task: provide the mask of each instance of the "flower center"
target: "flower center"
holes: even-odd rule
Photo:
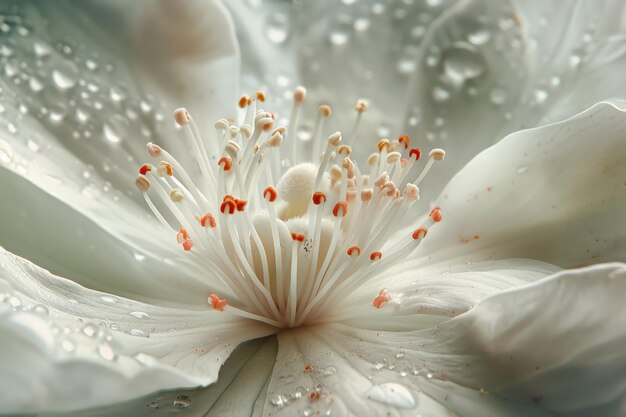
[[[385,139],[378,141],[376,152],[370,154],[364,172],[351,157],[351,146],[358,134],[360,121],[367,108],[364,101],[357,102],[355,125],[345,141],[339,131],[323,139],[325,123],[332,113],[329,106],[320,106],[310,151],[315,160],[306,162],[296,142],[299,114],[307,92],[301,86],[294,91],[294,103],[287,127],[274,127],[274,114],[256,108],[266,100],[261,91],[252,98],[243,95],[238,106],[246,112],[240,123],[223,119],[217,121],[212,141],[202,137],[193,119],[184,108],[174,111],[175,122],[183,129],[195,164],[183,164],[162,148],[152,142],[147,144],[148,154],[159,162],[140,166],[136,184],[154,215],[173,235],[192,259],[200,264],[214,282],[237,297],[230,302],[211,291],[207,298],[209,308],[267,323],[277,327],[294,327],[306,324],[339,319],[345,299],[358,288],[369,284],[394,265],[411,254],[425,237],[430,226],[442,219],[439,209],[435,208],[421,225],[414,230],[400,233],[415,215],[411,209],[420,196],[418,186],[436,161],[444,160],[445,152],[440,149],[432,149],[425,164],[419,169],[420,148],[411,148],[407,135],[392,141]],[[385,288],[372,293],[371,308],[383,308],[393,297]]]

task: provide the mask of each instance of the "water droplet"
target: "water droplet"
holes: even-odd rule
[[[275,406],[276,407],[281,408],[287,405],[288,401],[287,397],[286,397],[282,395],[273,395],[270,400],[271,404]]]
[[[33,48],[35,55],[41,58],[49,55],[51,51],[51,49],[49,45],[40,42],[36,42],[33,44]]]
[[[98,333],[98,328],[95,324],[91,323],[87,323],[81,330],[81,332],[87,336],[92,338],[96,336]]]
[[[528,165],[525,165],[518,167],[517,172],[518,174],[522,174],[527,172],[529,168]]]
[[[38,315],[43,316],[48,316],[49,314],[49,309],[45,306],[41,304],[36,304],[32,309],[33,312]]]
[[[102,342],[98,345],[97,349],[100,356],[106,360],[111,361],[116,358],[115,357],[115,353],[113,349],[109,343],[107,342]]]
[[[445,73],[452,79],[461,83],[468,79],[478,78],[485,70],[485,64],[482,56],[478,54],[472,46],[467,44],[460,44],[452,48],[445,50],[443,54],[443,64]]]
[[[329,367],[322,368],[321,373],[325,376],[329,376],[334,375],[337,371],[337,369],[333,366],[327,366]]]
[[[42,91],[44,87],[42,83],[39,79],[35,77],[31,77],[29,80],[29,86],[33,92],[38,92]]]
[[[507,97],[506,93],[503,89],[499,88],[494,88],[490,93],[490,99],[493,104],[499,105],[503,104],[506,101]]]
[[[337,28],[337,29],[331,31],[328,36],[329,41],[334,45],[340,46],[343,45],[347,44],[349,40],[349,34],[345,29],[341,28]]]
[[[62,349],[68,352],[70,352],[74,351],[75,347],[74,343],[70,340],[68,339],[64,339],[61,343],[61,345]]]
[[[559,86],[561,82],[561,81],[560,77],[556,76],[554,76],[550,78],[550,83],[551,87],[555,88]]]
[[[115,323],[111,323],[109,326],[110,329],[116,331],[120,329],[120,328],[119,324]]]
[[[581,56],[577,54],[573,54],[570,58],[570,66],[576,68],[574,67],[578,67],[581,63],[582,61],[582,57]]]
[[[409,74],[414,72],[416,68],[416,62],[415,58],[411,57],[406,57],[399,60],[398,59],[397,66],[397,70],[402,74]]]
[[[269,13],[266,18],[265,27],[265,35],[269,41],[276,44],[280,44],[284,43],[287,39],[289,35],[289,19],[285,14],[281,13]]]
[[[5,57],[10,57],[14,54],[14,50],[11,48],[5,45],[1,45],[0,48],[0,56]]]
[[[298,131],[297,135],[299,140],[306,142],[310,141],[312,138],[312,129],[308,126],[304,125],[298,129]]]
[[[306,417],[310,417],[314,415],[314,410],[312,408],[308,407],[303,410],[303,416]]]
[[[109,296],[100,296],[100,299],[105,302],[107,303],[111,303],[112,304],[117,302],[117,299],[113,297]]]
[[[103,129],[104,137],[110,142],[115,144],[121,142],[128,132],[129,124],[128,120],[123,117],[119,115],[115,115],[107,122],[103,123]]]
[[[147,333],[144,332],[144,331],[137,329],[131,329],[129,332],[130,335],[140,337],[148,337]]]
[[[353,24],[354,30],[361,32],[366,31],[370,26],[370,20],[367,18],[362,17],[364,18],[359,18],[355,19]]]
[[[436,86],[433,90],[432,95],[433,99],[437,102],[443,102],[447,101],[450,97],[450,92],[442,87],[440,86]]]
[[[172,405],[176,408],[187,408],[191,406],[192,401],[190,397],[186,395],[181,395],[177,396]]]
[[[73,88],[76,84],[75,80],[69,76],[57,70],[53,70],[52,77],[53,81],[57,87],[61,90],[67,90]]]
[[[395,357],[399,359],[400,358],[402,358],[406,355],[402,352],[400,352],[396,354]]]
[[[115,87],[111,87],[110,92],[110,96],[111,100],[115,103],[118,103],[124,100],[126,96],[125,95],[121,90],[119,90]]]
[[[132,316],[136,318],[141,319],[149,318],[149,316],[147,313],[139,311],[135,311],[128,313]]]
[[[20,298],[16,296],[12,296],[7,300],[9,305],[15,309],[21,306],[22,304],[22,302]]]
[[[547,99],[548,97],[548,93],[544,90],[539,89],[534,92],[534,98],[537,103],[540,104],[544,103]]]
[[[135,252],[134,255],[135,260],[139,261],[143,261],[145,259],[145,255],[141,254],[142,253]]]
[[[470,34],[469,34],[467,38],[468,41],[472,44],[477,46],[486,44],[491,38],[491,34],[488,30],[484,29],[480,29]]]
[[[409,389],[402,385],[395,383],[384,383],[382,384],[373,386],[367,393],[369,399],[377,402],[398,408],[407,409],[414,408],[417,404],[414,396]]]
[[[96,70],[98,67],[98,63],[93,60],[89,59],[87,61],[86,59],[85,65],[87,68],[88,69],[92,71]]]

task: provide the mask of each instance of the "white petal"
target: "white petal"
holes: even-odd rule
[[[279,334],[279,354],[269,390],[265,413],[275,415],[299,415],[310,407],[322,414],[330,408],[333,415],[384,415],[487,416],[620,415],[623,410],[625,353],[623,346],[626,335],[623,324],[626,314],[622,298],[626,291],[626,267],[622,264],[604,264],[580,270],[565,271],[535,283],[495,295],[484,300],[471,311],[434,328],[418,331],[389,332],[381,330],[363,330],[340,324],[319,325]],[[322,394],[321,399],[313,401],[305,397],[316,390]],[[293,397],[296,392],[304,392],[304,400]]]
[[[413,269],[404,266],[400,266],[374,282],[356,290],[341,303],[329,317],[345,317],[345,323],[356,327],[383,330],[413,330],[430,327],[467,311],[484,299],[499,292],[534,282],[556,272],[559,268],[546,263],[524,259],[504,259],[504,260],[467,263],[455,261]],[[391,296],[390,302],[378,310],[372,304],[373,299],[383,288],[388,290]]]
[[[433,175],[424,182],[422,197],[433,198],[458,170],[478,152],[514,131],[561,120],[572,116],[599,101],[624,96],[626,85],[619,72],[626,60],[626,42],[623,18],[624,3],[618,0],[570,2],[566,4],[556,1],[535,2],[515,1],[494,3],[486,0],[474,0],[459,3],[432,25],[424,41],[425,47],[418,63],[418,75],[407,110],[407,119],[414,117],[420,123],[406,123],[407,132],[419,142],[448,149],[445,166],[439,167],[437,175]]]
[[[422,258],[415,263],[430,263],[433,259],[445,257],[452,258],[461,255],[473,260],[519,257],[538,259],[562,266],[576,266],[606,261],[624,259],[624,238],[626,223],[622,220],[626,202],[626,148],[623,141],[623,132],[626,127],[626,115],[622,109],[607,103],[600,103],[571,119],[541,128],[517,132],[477,156],[451,181],[436,203],[442,207],[443,220],[432,228],[419,251]]]
[[[153,141],[165,146],[182,161],[190,158],[180,132],[176,130],[170,115],[174,108],[184,105],[197,110],[199,123],[210,123],[219,116],[233,115],[238,63],[236,43],[228,15],[218,2],[205,2],[192,7],[202,7],[203,13],[191,13],[180,1],[172,13],[153,2],[134,2],[119,8],[93,3],[51,5],[22,2],[13,9],[17,18],[8,21],[7,46],[0,60],[9,73],[0,79],[4,99],[0,112],[0,166],[21,175],[41,189],[71,206],[97,225],[89,230],[91,241],[111,241],[110,235],[128,243],[127,252],[150,252],[158,258],[171,258],[167,248],[172,247],[171,236],[166,237],[153,218],[146,219],[147,208],[134,186],[137,166],[150,159],[145,153],[145,142]],[[38,242],[61,242],[69,233],[51,222],[44,222],[43,227],[33,227],[33,249],[22,245],[19,253],[29,258],[42,258]],[[83,265],[72,265],[61,257],[52,256],[41,263],[57,272],[60,264],[69,269],[81,269]],[[0,244],[13,248],[12,242],[21,239],[10,225]],[[15,218],[22,209],[7,204],[4,198],[0,208]],[[106,252],[95,250],[91,257],[100,256],[100,263],[111,262]],[[45,208],[36,203],[32,214],[46,219]],[[89,278],[104,282],[108,276],[96,272]],[[146,26],[159,32],[160,36],[148,36]],[[203,42],[183,42],[190,37],[199,37]],[[151,42],[159,43],[162,47],[157,51]],[[189,89],[179,88],[184,79]],[[118,286],[119,294],[129,290]],[[20,68],[19,73],[13,73],[11,68]],[[126,274],[115,274],[126,280]],[[150,26],[144,21],[150,17]]]
[[[204,311],[182,310],[157,307],[85,289],[72,282],[57,277],[7,252],[2,252],[1,259],[0,292],[2,296],[0,327],[1,338],[0,353],[0,403],[5,411],[67,410],[91,407],[138,397],[160,389],[206,385],[215,381],[221,365],[239,343],[273,333],[272,329],[254,322],[238,319],[208,308]]]

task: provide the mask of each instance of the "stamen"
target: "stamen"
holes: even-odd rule
[[[373,303],[372,303],[375,308],[380,309],[390,301],[391,297],[387,289],[384,289],[380,291],[379,295],[374,298]]]

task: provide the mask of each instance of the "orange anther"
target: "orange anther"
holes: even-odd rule
[[[409,151],[409,155],[410,159],[412,156],[415,160],[416,161],[420,159],[421,155],[421,149],[419,148],[413,148]]]
[[[200,217],[199,221],[202,227],[207,227],[207,223],[211,228],[216,228],[216,221],[213,215],[209,213],[208,213]]]
[[[342,200],[343,201],[338,201],[333,208],[332,214],[336,217],[345,217],[347,214],[347,206],[348,206],[347,202]]]
[[[153,169],[153,166],[149,164],[144,164],[139,168],[139,172],[141,175],[145,175]]]
[[[217,294],[212,293],[208,295],[208,301],[216,311],[223,311],[226,306],[228,306],[228,303],[226,299],[224,299],[220,298]]]
[[[428,229],[424,227],[421,227],[417,229],[412,233],[412,238],[415,240],[421,239],[425,237],[427,235]]]
[[[259,91],[255,93],[255,95],[256,99],[261,102],[265,102],[266,98],[266,96],[264,92],[263,91]]]
[[[434,222],[437,223],[441,221],[442,220],[442,216],[439,207],[435,207],[430,213],[429,215]]]
[[[398,142],[403,145],[404,145],[404,148],[407,149],[410,147],[410,138],[406,135],[402,135],[398,138]]]
[[[305,240],[305,236],[302,234],[295,233],[291,233],[292,238],[293,240],[298,242],[302,242]]]
[[[322,115],[327,118],[331,116],[332,114],[332,110],[330,107],[330,106],[324,104],[319,107],[319,110]]]
[[[347,252],[348,256],[352,256],[354,254],[357,256],[359,256],[361,251],[359,246],[355,245],[348,247]]]
[[[370,254],[370,260],[375,261],[380,260],[382,256],[382,253],[379,251],[375,251]]]
[[[241,211],[240,212],[244,211],[248,203],[246,200],[242,200],[236,199],[235,202],[237,211]]]
[[[375,308],[379,309],[381,308],[388,303],[391,298],[391,297],[387,289],[384,289],[379,292],[379,295],[375,297],[372,304]]]
[[[365,202],[368,201],[370,201],[373,195],[373,190],[369,188],[361,191],[361,200]]]
[[[316,391],[314,391],[309,394],[309,399],[313,401],[319,400],[321,398],[321,394],[318,392]]]
[[[245,95],[244,95],[242,96],[241,96],[238,102],[238,106],[243,109],[244,108],[248,105],[249,97]]]
[[[323,202],[326,202],[327,200],[326,194],[324,192],[318,191],[314,193],[313,192],[312,200],[315,206],[319,205]]]
[[[263,193],[263,197],[269,202],[273,202],[276,200],[277,196],[277,191],[274,187],[270,186],[269,186],[264,189]]]
[[[188,233],[184,227],[181,227],[179,230],[178,234],[183,238],[183,240],[189,239],[189,237]]]
[[[340,145],[337,151],[339,155],[346,157],[350,155],[351,154],[351,150],[350,146],[344,145]]]
[[[224,214],[226,213],[229,214],[234,214],[234,213],[237,209],[237,204],[232,200],[224,200],[220,207],[220,212]]]
[[[224,171],[229,171],[232,167],[232,160],[228,157],[224,156],[218,161],[218,165],[221,166]]]
[[[163,176],[167,175],[168,176],[172,176],[173,174],[173,167],[168,163],[164,161],[161,161],[158,166],[157,169],[159,176],[163,177]]]
[[[186,125],[190,123],[191,119],[191,117],[188,111],[184,108],[180,108],[174,111],[174,118],[177,124],[180,126]]]
[[[193,243],[191,239],[186,239],[182,244],[183,248],[185,251],[189,251],[192,249]]]
[[[383,149],[387,149],[390,147],[390,143],[389,140],[385,139],[383,139],[378,142],[377,147],[380,153]]]
[[[150,185],[150,181],[145,175],[139,174],[136,179],[135,182],[136,187],[142,192],[146,192],[149,189]]]

